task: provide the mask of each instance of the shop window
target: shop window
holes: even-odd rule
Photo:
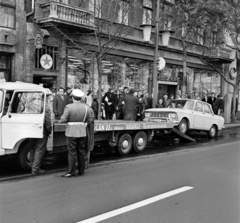
[[[14,29],[15,27],[15,0],[0,0],[0,26],[3,27]]]
[[[0,82],[3,81],[3,82],[7,81],[11,81],[11,74],[10,76],[11,72],[11,57],[7,55],[0,55]]]
[[[153,7],[153,3],[152,5],[153,1],[151,0],[143,0],[143,24],[152,24],[152,17]]]
[[[57,47],[49,46],[44,46],[43,44],[42,48],[38,49],[35,49],[35,68],[38,69],[43,69],[40,63],[40,60],[43,55],[46,54],[50,55],[52,57],[53,63],[52,68],[51,66],[50,70],[57,70]]]
[[[120,23],[127,25],[128,25],[129,7],[129,2],[122,0],[119,3],[118,19],[117,22]]]
[[[89,0],[89,10],[93,12],[94,12],[95,17],[101,18],[102,10],[102,0]]]
[[[204,43],[204,29],[202,28],[198,28],[197,31],[198,35],[197,36],[197,40],[198,44],[199,44],[203,45]]]

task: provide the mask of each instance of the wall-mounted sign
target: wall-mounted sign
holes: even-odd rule
[[[162,71],[165,67],[166,66],[166,62],[164,58],[163,57],[159,57],[157,62],[158,64],[157,65],[157,69],[158,71]]]
[[[4,31],[0,31],[0,44],[13,45],[15,45],[17,41],[17,37],[13,34],[9,32]]]
[[[42,55],[41,59],[40,57],[40,62],[41,66],[45,69],[50,69],[51,68],[53,64],[53,60],[51,56],[47,54],[43,54],[45,55]]]

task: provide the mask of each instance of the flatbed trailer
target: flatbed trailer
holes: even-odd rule
[[[128,154],[131,150],[133,148],[135,152],[139,153],[143,152],[146,147],[147,142],[151,141],[154,135],[155,130],[161,131],[170,130],[174,127],[171,121],[163,122],[138,121],[113,120],[95,120],[94,129],[94,143],[97,144],[104,142],[108,142],[110,146],[115,147],[116,145],[118,153],[123,156]],[[52,152],[57,152],[64,147],[66,148],[66,139],[65,134],[66,124],[62,123],[55,123],[53,130],[53,137],[50,143],[50,149],[48,146],[48,150]]]

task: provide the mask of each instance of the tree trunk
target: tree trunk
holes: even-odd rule
[[[234,123],[235,123],[236,119],[235,114],[236,114],[235,110],[236,112],[236,93],[237,89],[238,88],[234,87],[232,101],[232,107],[231,105],[232,109],[232,117],[231,122]]]
[[[184,40],[182,40],[183,50],[183,75],[182,90],[182,98],[184,99],[186,97],[187,81],[187,49],[186,44]]]
[[[98,120],[102,119],[101,118],[101,113],[102,97],[102,58],[103,57],[99,56],[96,61],[97,61],[98,75]]]

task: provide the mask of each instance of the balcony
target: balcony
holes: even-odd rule
[[[210,61],[211,62],[230,63],[234,60],[231,57],[231,50],[225,48],[215,47],[217,48],[210,49],[206,59]]]
[[[89,11],[88,10],[73,6],[64,4],[56,1],[53,1],[41,4],[40,3],[40,7],[42,12],[42,16],[37,18],[37,22],[44,25],[45,26],[49,26],[50,23],[56,23],[56,24],[68,27],[70,26],[73,27],[85,29],[90,29],[90,30],[94,29],[94,13]]]

